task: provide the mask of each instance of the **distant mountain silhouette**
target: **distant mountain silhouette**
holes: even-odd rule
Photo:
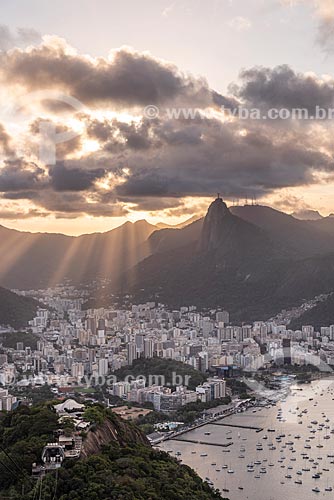
[[[156,227],[143,220],[134,223],[128,222],[108,232],[90,234],[74,237],[58,234],[21,232],[0,226],[0,284],[8,288],[26,289],[43,287],[61,282],[66,278],[70,279],[77,283],[85,283],[99,277],[112,278],[134,265],[150,253],[149,248],[144,244]]]
[[[307,209],[303,210],[297,211],[291,214],[294,217],[300,220],[318,220],[323,218],[323,217],[318,211]]]
[[[196,221],[200,219],[201,217],[197,215],[195,215],[193,216],[181,223],[175,225],[169,224],[162,222],[156,224],[156,227],[159,229],[181,229]]]
[[[313,221],[298,220],[292,216],[266,206],[256,205],[241,206],[231,207],[232,213],[264,229],[270,236],[274,240],[278,242],[294,253],[296,257],[307,257],[330,252],[334,250],[334,218],[324,218]]]
[[[194,221],[183,227],[159,229],[145,221],[129,222],[108,232],[72,237],[59,234],[32,234],[0,227],[0,285],[10,288],[31,289],[57,284],[67,278],[77,285],[89,283],[98,278],[106,278],[111,281],[111,286],[98,291],[96,305],[101,303],[110,304],[112,293],[120,298],[129,293],[134,301],[151,300],[160,300],[171,306],[188,305],[192,304],[202,307],[222,306],[231,311],[233,320],[263,319],[277,313],[280,309],[298,304],[303,299],[334,290],[334,217],[327,217],[317,220],[298,220],[292,216],[265,206],[249,205],[228,208],[219,196],[210,206],[205,217]]]
[[[203,219],[200,219],[193,222],[181,229],[175,228],[162,229],[152,233],[148,239],[147,245],[151,254],[168,251],[174,249],[187,245],[193,242],[196,244],[201,233],[203,223]]]
[[[243,206],[234,206],[229,209],[230,213],[264,230],[269,238],[292,255],[297,258],[308,257],[328,253],[334,250],[334,217],[327,217],[314,221],[305,221],[299,220],[290,215],[276,210],[266,206],[256,205],[247,205]],[[198,241],[201,234],[204,217],[182,229],[169,228],[153,232],[148,241],[151,253],[154,253],[179,248],[189,243]]]
[[[217,198],[209,207],[206,217],[180,230],[166,229],[152,234],[149,239],[152,254],[123,275],[114,286],[114,292],[132,295],[133,300],[159,300],[171,306],[194,305],[201,307],[222,306],[231,311],[233,320],[248,320],[263,319],[276,313],[283,308],[297,304],[301,299],[334,289],[334,254],[328,253],[333,236],[328,231],[313,225],[316,221],[309,223],[266,207],[252,206],[228,208],[221,198]],[[321,242],[313,242],[315,233]],[[306,246],[297,252],[300,245]]]

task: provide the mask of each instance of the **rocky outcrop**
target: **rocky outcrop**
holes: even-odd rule
[[[136,427],[114,415],[112,419],[108,418],[101,424],[93,425],[84,438],[81,453],[81,458],[85,458],[93,454],[101,453],[102,447],[113,443],[120,446],[125,446],[129,444],[140,444],[150,446],[149,442],[144,434]]]
[[[222,242],[222,233],[223,227],[227,218],[232,217],[227,206],[223,200],[218,196],[211,204],[205,217],[203,225],[201,238],[200,243],[200,251],[206,252],[212,250],[216,249]]]

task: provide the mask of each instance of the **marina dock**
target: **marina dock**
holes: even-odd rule
[[[213,422],[210,424],[214,425],[226,427],[231,427],[243,429],[254,430],[257,432],[262,432],[263,430],[263,428],[253,426],[241,425],[232,424],[216,422]]]
[[[184,439],[176,438],[171,439],[174,441],[186,442],[191,443],[204,445],[217,446],[226,448],[233,445],[233,442],[225,443],[219,443],[209,442],[198,440]]]

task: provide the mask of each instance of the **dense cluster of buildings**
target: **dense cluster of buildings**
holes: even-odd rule
[[[186,386],[180,385],[176,386],[175,390],[169,387],[153,384],[147,385],[140,380],[136,380],[131,382],[123,381],[114,383],[111,390],[112,394],[131,402],[135,402],[143,405],[148,402],[153,404],[154,410],[165,412],[171,412],[178,408],[187,404],[199,401],[203,402],[207,402],[225,397],[226,393],[226,384],[225,380],[217,378],[210,378],[205,383],[197,386],[195,390],[189,390]]]
[[[9,411],[13,408],[17,401],[16,397],[9,394],[7,389],[2,389],[0,386],[0,411]]]
[[[29,328],[37,338],[36,345],[30,345],[22,339],[14,348],[0,347],[0,381],[12,380],[18,386],[47,383],[56,387],[103,381],[116,370],[133,363],[138,358],[160,358],[181,361],[204,373],[209,370],[216,376],[193,391],[188,390],[186,381],[178,381],[176,391],[157,380],[149,382],[115,380],[109,386],[109,393],[123,399],[139,403],[152,402],[156,409],[167,411],[196,400],[207,401],[225,396],[225,378],[239,369],[248,371],[257,370],[271,363],[286,362],[300,364],[323,362],[334,365],[334,324],[316,331],[312,326],[304,326],[301,330],[291,331],[282,317],[268,321],[259,321],[246,325],[231,325],[228,311],[222,310],[213,310],[201,313],[193,306],[171,311],[162,305],[150,302],[133,306],[126,310],[112,307],[86,310],[82,310],[82,304],[86,300],[85,293],[65,286],[33,293],[34,297],[45,303],[47,307],[38,311],[36,316],[30,323]]]

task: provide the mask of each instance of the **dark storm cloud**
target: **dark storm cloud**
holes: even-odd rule
[[[43,177],[44,171],[34,163],[28,163],[21,159],[15,159],[13,160],[5,160],[4,165],[0,170],[0,192],[23,191],[39,188],[43,183]]]
[[[240,133],[240,126],[235,124],[224,124],[210,120],[203,123],[189,125],[192,131],[197,127],[196,135],[202,139],[197,142],[181,141],[172,147],[165,143],[156,154],[155,149],[149,154],[127,155],[127,163],[131,171],[125,182],[116,188],[117,195],[121,197],[174,197],[211,195],[218,190],[230,197],[255,196],[259,197],[279,188],[303,185],[314,182],[316,172],[322,171],[333,172],[333,162],[331,157],[319,151],[317,145],[300,130],[290,131],[270,129],[259,124],[249,126],[246,135]],[[183,134],[186,138],[187,125],[184,125]]]
[[[36,191],[20,191],[16,192],[11,192],[3,193],[2,198],[10,200],[25,200],[23,199],[29,200],[33,200],[37,198],[38,194]]]
[[[87,133],[89,137],[95,139],[104,144],[104,150],[110,152],[120,152],[128,149],[135,150],[145,150],[153,146],[155,139],[151,133],[154,130],[152,121],[143,119],[139,123],[135,122],[127,123],[116,120],[117,119],[106,121],[91,120],[87,117]]]
[[[82,191],[89,190],[93,185],[95,181],[102,178],[105,174],[105,170],[101,168],[89,170],[85,170],[79,167],[66,167],[62,164],[57,164],[49,169],[50,185],[55,191]]]
[[[222,99],[227,105],[229,101],[210,89],[206,81],[180,72],[175,66],[152,57],[144,53],[138,53],[129,49],[123,49],[114,53],[113,59],[109,60],[101,58],[94,60],[71,53],[59,42],[46,44],[29,51],[16,50],[1,56],[1,74],[5,82],[15,82],[30,90],[37,90],[54,87],[65,90],[78,99],[88,104],[110,102],[124,106],[144,106],[148,104],[162,104],[178,100],[184,104],[201,107],[216,105]]]
[[[132,196],[160,196],[165,195],[169,192],[170,184],[171,186],[170,180],[162,175],[158,172],[154,172],[154,169],[145,169],[141,172],[137,173],[133,173],[126,183],[122,184],[117,188],[117,192],[119,195]]]
[[[202,140],[202,127],[195,124],[185,124],[180,126],[180,123],[167,122],[156,128],[155,132],[157,136],[160,140],[169,145],[172,146],[182,145],[183,146],[199,145]]]
[[[27,165],[15,166],[13,170],[7,166],[0,173],[0,190],[6,191],[6,199],[30,199],[39,207],[55,213],[77,214],[88,213],[94,216],[112,216],[126,213],[123,204],[132,203],[139,210],[161,210],[180,206],[180,200],[186,196],[210,196],[219,191],[226,197],[234,198],[255,196],[259,198],[279,188],[306,185],[316,182],[315,175],[320,172],[333,173],[333,159],[321,151],[313,135],[299,129],[271,128],[264,124],[248,123],[246,134],[238,123],[222,123],[215,119],[185,122],[181,128],[179,123],[158,121],[150,125],[148,136],[149,147],[133,149],[127,146],[119,152],[108,155],[104,150],[103,156],[96,154],[56,165],[49,169],[49,176],[39,173]],[[118,178],[120,182],[107,190],[95,183],[109,173]],[[129,130],[128,126],[119,128],[117,133],[120,137]],[[176,135],[179,139],[171,141],[166,129],[171,135]],[[109,135],[105,134],[106,144],[110,144]],[[189,140],[189,137],[197,137],[201,140]],[[103,125],[104,130],[108,128],[106,121]]]
[[[273,68],[257,67],[245,70],[240,73],[241,85],[231,85],[229,89],[241,99],[253,107],[284,108],[303,108],[314,111],[315,107],[332,108],[334,105],[334,81],[326,82],[318,80],[313,76],[306,75],[294,72],[287,64]]]
[[[88,136],[92,138],[97,139],[102,143],[107,141],[113,134],[113,127],[112,125],[113,121],[106,120],[102,121],[95,119],[90,120],[86,115],[84,118],[86,124]]]
[[[199,144],[201,141],[201,128],[197,125],[202,123],[202,119],[198,122],[194,121],[180,120],[167,120],[159,119],[151,120],[143,118],[140,122],[123,123],[115,119],[110,121],[105,120],[101,122],[97,120],[88,120],[87,125],[87,132],[89,137],[96,139],[103,144],[103,149],[112,153],[133,150],[146,150],[150,148],[159,148],[167,144],[171,146],[183,145],[182,146]]]
[[[115,193],[124,203],[132,199],[140,199],[140,206],[144,206],[143,199],[157,198],[173,200],[187,196],[210,196],[218,190],[230,197],[263,196],[278,188],[306,185],[315,182],[317,172],[333,173],[333,161],[330,155],[325,154],[319,147],[327,145],[316,140],[310,124],[286,123],[282,122],[269,124],[254,120],[225,122],[212,118],[189,120],[171,120],[161,118],[132,124],[124,124],[116,120],[99,122],[95,120],[89,122],[88,128],[90,136],[100,140],[105,152],[109,150],[112,154],[112,165],[126,165],[130,170],[129,174],[123,174],[123,182],[114,188]],[[145,149],[131,149],[127,143],[127,136],[130,132],[145,137]]]
[[[283,124],[270,126],[256,121],[241,124],[236,121],[222,123],[214,118],[202,120],[156,120],[149,122],[126,123],[105,120],[100,124],[96,120],[88,122],[89,137],[103,138],[100,151],[82,158],[57,164],[49,169],[48,174],[38,175],[26,165],[21,166],[23,172],[16,166],[12,173],[8,167],[1,171],[0,182],[6,192],[6,199],[29,199],[42,208],[56,213],[77,214],[88,213],[95,216],[110,216],[125,212],[124,204],[131,203],[139,210],[160,210],[179,206],[180,200],[186,196],[211,196],[218,191],[230,198],[253,196],[259,198],[277,189],[316,183],[316,173],[323,172],[333,175],[334,169],[332,157],[319,149],[320,143],[314,140],[314,134],[304,128]],[[145,147],[130,147],[127,138],[134,134],[145,138]],[[100,187],[96,181],[109,175],[117,181],[108,189]],[[107,149],[112,143],[114,148],[110,154]],[[115,146],[116,140],[121,146],[118,150]]]
[[[222,107],[233,110],[235,108],[239,105],[239,103],[237,99],[231,96],[227,97],[222,95],[215,91],[212,91],[212,95],[213,103],[217,105],[217,106],[221,108]]]

